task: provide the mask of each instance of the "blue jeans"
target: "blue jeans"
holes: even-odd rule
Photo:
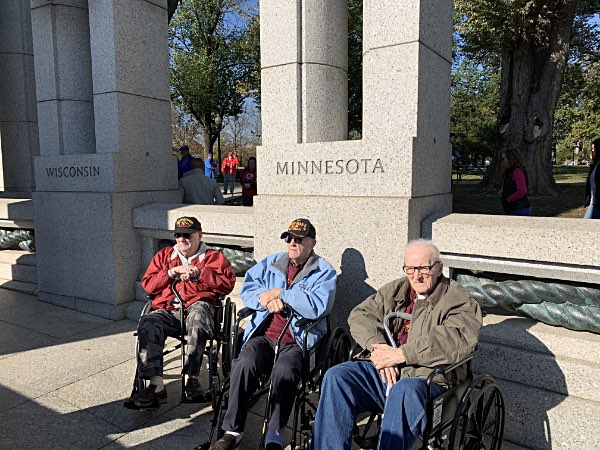
[[[393,386],[386,401],[386,384],[382,382],[379,372],[370,361],[349,361],[333,367],[327,371],[322,384],[321,394],[313,429],[312,450],[330,450],[351,449],[353,427],[357,414],[364,412],[384,413],[378,447],[379,450],[409,450],[426,428],[426,379],[416,377],[403,378]],[[433,398],[441,395],[445,389],[433,382],[432,387]]]
[[[583,218],[586,219],[600,219],[600,205],[598,205],[590,204],[587,209],[585,214]]]

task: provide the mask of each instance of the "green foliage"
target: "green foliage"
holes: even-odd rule
[[[484,157],[493,156],[495,148],[495,137],[496,117],[498,109],[499,95],[499,74],[497,68],[482,66],[470,59],[465,58],[455,66],[452,76],[451,119],[451,129],[456,135],[457,142],[463,153],[474,159]]]
[[[540,77],[544,77],[542,69],[556,63],[560,56],[548,50],[560,24],[566,20],[564,12],[567,4],[576,5],[575,16],[572,23],[568,65],[565,71],[563,86],[556,110],[547,112],[550,118],[554,114],[553,142],[557,149],[557,163],[572,159],[573,142],[580,142],[584,150],[589,153],[589,141],[600,134],[600,110],[600,80],[598,68],[600,39],[598,20],[600,9],[600,0],[461,0],[455,0],[455,72],[453,78],[452,107],[452,127],[462,148],[471,153],[471,146],[497,146],[493,116],[499,105],[528,100],[540,81],[533,78],[529,93],[524,91],[515,96],[511,86],[504,89],[507,98],[495,103],[490,101],[499,91],[494,91],[491,85],[500,85],[500,76],[493,71],[504,72],[510,78],[510,67],[501,67],[500,62],[514,61],[514,58],[505,58],[513,52],[520,52],[524,49],[534,48],[529,67],[539,71]],[[491,72],[491,76],[478,79],[478,73]],[[489,83],[488,90],[480,86],[482,82]],[[456,77],[466,81],[459,84]],[[474,90],[478,101],[474,101]]]
[[[591,156],[591,141],[600,137],[600,58],[598,53],[591,57],[592,63],[574,63],[568,69],[556,113],[556,126],[554,136],[557,151],[556,160],[559,164],[573,159],[573,146],[578,143],[583,153],[575,156],[579,160],[584,159],[589,160]]]
[[[252,91],[251,87],[257,76],[256,55],[252,36],[257,35],[257,21],[248,20],[252,23],[251,29],[244,24],[238,24],[226,19],[239,16],[241,11],[246,11],[246,2],[242,0],[183,0],[179,6],[171,21],[169,31],[171,54],[171,74],[172,100],[190,114],[195,117],[205,130],[205,144],[212,145],[216,139],[218,131],[214,124],[214,119],[218,113],[221,117],[234,116],[241,112],[244,98]],[[211,138],[207,143],[206,135]]]

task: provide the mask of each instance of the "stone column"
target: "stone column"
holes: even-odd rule
[[[402,250],[407,241],[421,236],[421,222],[431,214],[451,211],[450,175],[451,157],[449,142],[450,70],[452,31],[452,0],[364,0],[364,133],[362,141],[341,141],[346,135],[346,118],[324,110],[323,91],[334,97],[333,104],[346,101],[346,80],[335,76],[312,78],[312,74],[334,67],[345,69],[346,48],[340,41],[347,38],[345,2],[333,2],[320,12],[297,19],[313,2],[296,1],[296,9],[277,0],[262,0],[261,5],[261,47],[263,62],[263,144],[258,151],[258,196],[255,201],[256,232],[255,255],[257,259],[286,247],[278,237],[292,219],[303,216],[312,220],[317,229],[317,253],[327,258],[339,271],[338,296],[336,317],[344,323],[350,309],[383,284],[402,275]],[[314,55],[315,67],[302,68],[305,55]],[[316,95],[305,94],[300,86],[315,87]],[[316,124],[327,124],[330,129],[318,129]],[[313,39],[309,36],[330,36],[326,39]],[[306,80],[297,79],[306,72]],[[299,29],[295,36],[288,32]]]
[[[124,317],[128,303],[135,299],[134,283],[142,268],[141,259],[142,243],[132,227],[132,208],[151,202],[178,202],[176,162],[171,153],[170,109],[168,75],[167,0],[93,0],[65,0],[48,6],[38,6],[32,1],[32,17],[39,17],[40,34],[51,29],[55,34],[49,38],[55,57],[36,60],[36,74],[58,71],[62,76],[56,78],[57,91],[73,93],[71,100],[77,97],[78,117],[65,114],[58,116],[63,129],[75,129],[80,139],[73,139],[59,127],[57,140],[52,135],[40,134],[42,155],[35,160],[37,191],[34,197],[35,209],[39,299],[113,319]],[[68,13],[71,25],[77,20],[77,25],[54,27],[55,21]],[[44,117],[44,128],[52,129],[53,114]],[[40,43],[39,51],[43,52],[45,43]],[[38,85],[46,81],[38,79]]]
[[[283,2],[264,1],[260,3],[262,84],[265,88],[262,95],[262,141],[299,143],[344,140],[347,135],[347,29],[348,6],[347,0],[291,0]]]
[[[35,187],[33,164],[33,157],[39,153],[33,54],[29,5],[21,0],[5,0],[0,7],[0,147],[1,151],[0,166],[0,191],[33,191]]]

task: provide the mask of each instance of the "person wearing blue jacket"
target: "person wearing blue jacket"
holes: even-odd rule
[[[222,450],[235,449],[240,445],[248,410],[248,400],[258,387],[259,375],[271,372],[272,393],[271,402],[272,413],[265,441],[267,450],[283,450],[283,430],[291,414],[295,397],[289,394],[295,391],[301,379],[303,327],[296,325],[301,318],[316,319],[329,314],[333,306],[336,288],[336,271],[325,259],[315,254],[316,230],[308,219],[295,219],[281,236],[287,244],[287,252],[281,252],[267,257],[247,271],[240,294],[245,306],[256,310],[245,330],[241,352],[232,365],[228,407],[222,426],[225,433],[209,450]],[[293,311],[292,323],[282,338],[278,361],[274,365],[274,350],[276,342],[287,321],[283,305],[289,305]],[[326,332],[326,325],[323,321],[309,332],[307,346],[311,349]]]

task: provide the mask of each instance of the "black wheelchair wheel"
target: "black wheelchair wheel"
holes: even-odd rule
[[[458,450],[500,450],[503,437],[505,416],[504,401],[501,391],[493,379],[486,375],[481,375],[474,380],[465,392],[458,405],[453,421],[449,437],[448,448]]]
[[[328,369],[349,359],[351,347],[351,342],[349,336],[342,328],[338,327],[333,330],[328,341],[325,353],[325,358],[317,382],[319,386],[325,373]]]

